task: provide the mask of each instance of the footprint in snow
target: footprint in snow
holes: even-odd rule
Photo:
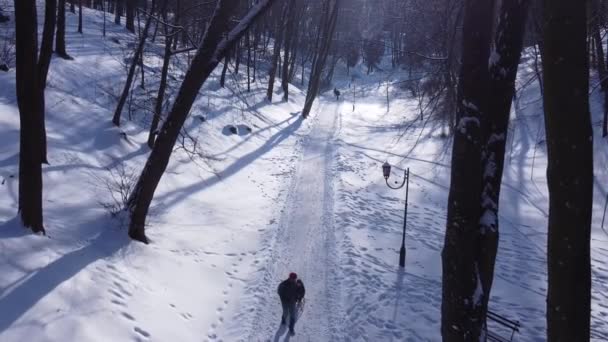
[[[135,321],[135,317],[130,314],[126,312],[121,312],[121,315],[127,319],[131,321]]]
[[[133,330],[140,335],[146,338],[148,338],[152,335],[151,334],[143,329],[142,329],[138,327],[134,327],[134,329]]]

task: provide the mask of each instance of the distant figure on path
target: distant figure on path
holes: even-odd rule
[[[337,88],[334,88],[334,95],[335,95],[337,100],[339,101],[339,97],[341,93],[340,92]]]
[[[280,298],[283,310],[281,321],[282,325],[286,324],[286,321],[289,316],[289,332],[291,335],[295,335],[294,329],[296,317],[296,304],[300,290],[298,289],[297,274],[292,272],[287,279],[281,282],[278,287],[277,291]],[[303,284],[302,289],[303,291]],[[302,296],[303,299],[303,293]]]

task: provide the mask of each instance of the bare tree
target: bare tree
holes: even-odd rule
[[[147,143],[150,148],[153,148],[156,135],[158,134],[157,130],[159,122],[160,122],[167,84],[167,78],[171,55],[171,48],[173,41],[178,32],[177,29],[170,33],[167,22],[164,23],[165,45],[163,63],[161,71],[161,76],[157,98],[156,100],[154,114],[149,133]],[[167,0],[164,1],[162,13],[165,14],[164,20],[167,21],[166,14]],[[180,17],[178,13],[175,18],[176,25]]]
[[[318,55],[311,69],[310,77],[304,107],[302,111],[302,117],[307,118],[312,108],[313,103],[320,90],[320,83],[321,77],[331,45],[332,39],[335,29],[337,20],[337,16],[340,5],[340,0],[327,0],[325,14],[322,23],[322,40],[319,49]]]
[[[150,25],[153,17],[150,13],[147,19],[142,33],[137,46],[133,54],[130,67],[128,71],[127,77],[123,91],[116,108],[112,121],[115,126],[120,126],[120,120],[123,108],[129,93],[135,73],[136,67],[142,57],[143,51],[148,34]],[[155,0],[153,0],[152,5],[152,9],[154,9]]]
[[[144,168],[131,195],[126,209],[130,215],[129,235],[132,239],[143,242],[148,244],[148,239],[145,234],[145,222],[149,207],[158,184],[167,166],[176,141],[200,89],[211,73],[226,54],[247,31],[257,18],[266,11],[274,0],[261,0],[254,4],[244,18],[230,31],[230,18],[238,4],[238,0],[218,0],[216,9],[210,21],[202,42],[183,81],[174,103],[173,107],[163,125]]]
[[[293,43],[294,37],[293,33],[296,19],[295,20],[295,16],[297,9],[295,0],[289,0],[288,7],[288,11],[286,21],[286,27],[284,41],[284,55],[281,85],[283,92],[283,101],[288,101],[288,91],[290,79],[289,74],[289,59],[291,47]]]

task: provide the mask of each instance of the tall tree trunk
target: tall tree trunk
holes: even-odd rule
[[[44,234],[42,200],[42,163],[46,163],[46,137],[44,121],[44,89],[52,52],[52,48],[55,26],[56,4],[54,0],[46,0],[45,11],[45,20],[40,57],[38,57],[38,50],[36,1],[32,0],[15,0],[16,68],[16,91],[21,123],[20,140],[19,179],[19,208],[22,222],[25,227]]]
[[[38,68],[39,84],[43,90],[45,88],[53,50],[54,35],[56,23],[57,0],[45,0],[45,19],[43,29],[42,40],[40,48],[40,56],[38,62]],[[46,160],[45,156],[44,160]]]
[[[176,34],[169,35],[168,25],[164,23],[165,44],[165,48],[161,76],[157,98],[156,100],[154,114],[149,133],[147,143],[150,148],[153,148],[155,142],[155,138],[158,133],[157,128],[161,117],[163,105],[167,82],[168,71],[170,62],[171,54],[172,38],[173,40]],[[163,10],[162,12],[166,13],[167,0],[165,1]],[[166,14],[164,17],[165,22],[167,21]],[[177,16],[175,21],[177,24]]]
[[[292,44],[291,54],[290,58],[290,62],[289,73],[288,72],[289,77],[288,82],[293,82],[294,77],[297,70],[296,64],[297,56],[297,50],[298,52],[297,44]],[[294,43],[296,43],[295,38],[294,36]]]
[[[126,0],[126,29],[134,33],[135,31],[134,23],[135,11],[135,1],[137,0]]]
[[[288,6],[288,10],[286,26],[286,31],[284,40],[285,44],[284,51],[284,57],[281,83],[283,92],[283,101],[288,101],[289,75],[289,52],[290,52],[293,39],[293,32],[295,19],[296,5],[295,0],[290,0]]]
[[[145,43],[148,33],[150,24],[151,24],[152,17],[150,14],[147,19],[138,45],[132,57],[131,63],[121,97],[119,99],[112,121],[115,126],[120,126],[120,119],[124,105],[126,101],[135,73],[136,67],[142,54]],[[151,7],[154,8],[154,0]]]
[[[604,137],[608,136],[608,90],[604,91],[604,113],[602,129],[602,136]]]
[[[223,89],[225,86],[225,80],[228,67],[229,63],[229,59],[230,53],[229,53],[225,56],[224,61],[224,63],[221,75],[220,81],[220,85]]]
[[[521,55],[529,0],[502,0],[494,42],[494,50],[490,59],[490,79],[489,94],[490,98],[487,115],[487,130],[483,130],[485,143],[481,161],[483,174],[482,194],[480,200],[482,212],[479,219],[480,243],[479,270],[483,293],[483,311],[485,316],[493,280],[495,262],[498,244],[499,230],[498,214],[499,206],[499,197],[503,172],[506,141],[511,105],[515,90],[515,81]]]
[[[237,75],[238,75],[240,66],[241,58],[241,45],[239,41],[236,45],[236,48],[234,52],[235,56],[235,65],[234,74]]]
[[[105,39],[106,35],[106,18],[107,8],[107,4],[106,0],[102,0],[102,4],[103,8],[102,7],[103,15],[103,20],[102,35]]]
[[[282,24],[283,20],[279,20],[281,21],[277,21],[275,32],[274,51],[269,72],[269,79],[267,91],[267,100],[272,103],[272,99],[274,91],[274,85],[278,64],[280,57],[280,53],[281,47],[283,40],[283,26]],[[285,3],[283,7],[281,18],[284,19],[287,8],[287,3]]]
[[[82,15],[83,17],[82,2],[84,0],[79,0],[79,12],[78,25],[77,32],[82,34],[83,32],[83,20]]]
[[[139,60],[139,69],[141,73],[141,79],[140,88],[145,90],[145,75],[144,58],[145,58],[144,54],[144,50],[142,50]],[[138,10],[137,15],[138,32],[141,38],[141,27],[139,11]],[[153,13],[149,14],[153,16]]]
[[[35,100],[39,102],[38,109],[42,118],[39,122],[41,132],[39,134],[43,137],[42,142],[42,151],[41,159],[43,163],[48,163],[47,158],[47,147],[45,121],[45,105],[44,90],[46,86],[48,73],[52,56],[52,51],[56,21],[56,17],[57,5],[56,0],[45,0],[45,19],[43,28],[42,39],[40,47],[40,55],[38,59],[38,70],[37,74],[38,78],[38,93]]]
[[[114,0],[116,1],[115,6],[115,24],[120,25],[122,12],[123,11],[124,3],[125,0]],[[83,0],[79,0],[81,1]]]
[[[133,240],[149,243],[145,233],[145,219],[156,188],[167,166],[176,141],[194,101],[201,87],[220,61],[225,55],[247,31],[254,21],[267,10],[274,0],[261,0],[254,4],[249,11],[236,27],[228,32],[231,17],[238,4],[238,0],[219,0],[203,40],[186,75],[175,100],[173,107],[162,127],[153,148],[135,187],[128,200],[127,209],[130,215],[129,235]]]
[[[260,36],[259,29],[256,29],[254,33],[253,48],[253,69],[252,82],[255,83],[257,78],[258,50]]]
[[[65,34],[65,0],[59,0],[58,3],[57,21],[56,44],[55,50],[57,54],[61,57],[65,59],[71,59],[69,55],[68,55],[66,51]]]
[[[484,132],[484,122],[488,113],[489,81],[488,60],[490,48],[493,12],[493,1],[485,0],[465,0],[463,30],[462,62],[458,87],[457,116],[457,127],[455,131],[452,155],[451,181],[448,200],[448,213],[444,246],[442,254],[443,273],[442,292],[442,318],[441,333],[444,341],[485,341],[486,307],[488,293],[484,293],[482,279],[489,277],[483,263],[486,259],[483,235],[480,226],[482,185],[483,173],[481,161]]]
[[[70,12],[75,14],[76,13],[75,8],[75,1],[77,0],[70,0]]]
[[[590,231],[592,207],[593,167],[593,139],[588,98],[589,82],[586,43],[587,31],[586,8],[582,2],[561,0],[543,0],[544,12],[542,64],[545,90],[543,99],[547,140],[547,153],[548,157],[547,178],[549,193],[548,254],[547,341],[590,341],[591,290]]]
[[[247,55],[247,65],[246,63],[247,71],[247,92],[251,92],[251,76],[250,72],[251,66],[251,45],[250,32],[247,32],[246,35]]]
[[[323,38],[318,55],[312,66],[308,89],[302,114],[303,118],[307,118],[309,114],[315,99],[319,92],[321,75],[324,68],[331,44],[332,38],[335,30],[337,19],[338,10],[340,5],[340,0],[328,0],[327,5],[327,11],[328,11],[324,25],[322,25],[323,34]]]

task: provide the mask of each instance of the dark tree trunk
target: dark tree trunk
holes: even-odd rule
[[[83,20],[82,16],[83,16],[82,4],[82,0],[79,0],[79,12],[78,25],[77,32],[82,34],[83,32]]]
[[[297,50],[298,52],[297,44],[292,44],[291,54],[290,59],[289,74],[288,72],[289,77],[288,82],[293,82],[294,77],[297,70],[296,71]],[[294,43],[296,43],[295,38],[294,36]]]
[[[602,129],[602,136],[604,137],[608,136],[608,90],[604,92],[604,113]]]
[[[44,121],[44,92],[46,77],[50,63],[55,25],[56,1],[46,1],[44,31],[40,57],[38,57],[38,50],[36,1],[32,0],[15,0],[16,66],[16,84],[17,100],[20,113],[20,122],[21,126],[20,137],[19,182],[19,209],[24,227],[29,228],[36,232],[45,233],[43,225],[42,194],[42,164],[46,162],[46,137]]]
[[[334,73],[335,67],[338,61],[338,56],[334,54],[332,57],[332,60],[331,60],[329,69],[323,81],[323,84],[328,85],[330,85],[333,79],[333,75]]]
[[[241,50],[240,43],[239,41],[236,45],[236,48],[234,52],[235,54],[235,65],[234,74],[238,76],[240,64],[241,58]]]
[[[273,55],[269,72],[269,79],[267,91],[267,100],[272,103],[272,99],[274,91],[274,85],[278,66],[278,62],[280,58],[280,52],[284,34],[283,31],[283,24],[282,26],[283,20],[277,21],[275,32],[275,37]],[[287,2],[283,7],[281,18],[284,19],[287,8]]]
[[[313,64],[304,106],[302,113],[303,118],[307,118],[309,114],[315,99],[319,92],[321,75],[324,68],[331,44],[332,38],[335,30],[340,0],[328,0],[327,5],[327,12],[326,19],[321,29],[323,30],[323,38],[318,55]]]
[[[142,51],[139,60],[139,69],[141,73],[141,79],[140,88],[145,90],[145,73],[144,62],[145,54],[143,49]],[[138,10],[137,15],[138,31],[141,38],[141,27],[139,11]],[[149,32],[149,27],[148,30]]]
[[[225,80],[228,67],[229,63],[229,58],[230,54],[227,54],[224,59],[224,63],[221,75],[220,81],[220,85],[223,89],[225,86]]]
[[[203,40],[186,75],[175,100],[173,107],[162,127],[153,148],[135,187],[130,197],[126,208],[130,214],[129,235],[133,240],[149,243],[145,233],[145,219],[156,188],[167,166],[176,141],[194,101],[201,87],[223,57],[247,31],[251,24],[272,4],[273,0],[261,0],[254,4],[250,10],[235,28],[229,32],[230,18],[238,4],[238,0],[219,0]]]
[[[465,0],[463,30],[462,62],[458,87],[457,116],[457,126],[455,131],[452,155],[451,181],[448,200],[448,213],[444,246],[442,254],[443,273],[442,292],[442,320],[441,333],[444,341],[481,341],[484,334],[486,323],[486,304],[489,293],[484,293],[482,279],[491,278],[483,263],[490,257],[485,255],[484,234],[480,228],[482,184],[483,172],[481,163],[484,134],[484,124],[488,111],[489,81],[488,60],[490,48],[493,12],[493,0]]]
[[[544,12],[542,64],[545,90],[543,98],[548,157],[547,178],[549,193],[548,254],[547,341],[590,341],[591,286],[590,243],[590,231],[592,207],[593,175],[593,139],[588,98],[589,83],[586,44],[587,31],[586,8],[582,2],[560,0],[543,0]]]
[[[75,1],[77,0],[70,0],[70,12],[74,14],[76,13],[75,8]]]
[[[135,13],[135,0],[126,0],[126,29],[134,33],[135,31],[134,23]]]
[[[483,130],[485,143],[481,161],[483,174],[482,194],[480,200],[482,211],[479,219],[480,227],[480,254],[478,264],[483,293],[483,313],[487,312],[488,302],[492,286],[499,233],[498,211],[499,207],[499,199],[504,163],[506,141],[511,105],[515,90],[515,82],[523,45],[523,40],[529,1],[513,0],[502,0],[494,42],[494,53],[490,61],[490,79],[489,94],[490,98],[487,115],[487,129]]]
[[[103,15],[103,22],[102,35],[105,39],[106,35],[106,24],[107,2],[104,0],[102,2],[103,9],[102,7]]]
[[[142,54],[145,43],[148,34],[150,23],[151,25],[152,16],[150,15],[147,19],[138,45],[132,57],[131,63],[121,97],[119,99],[112,121],[115,126],[120,126],[120,119],[123,108],[129,93],[134,76],[135,75],[136,67]],[[154,2],[153,0],[152,8],[154,8]]]
[[[253,48],[253,67],[252,82],[255,83],[256,81],[257,74],[258,52],[258,48],[260,35],[257,29],[254,33]]]
[[[68,55],[66,51],[65,34],[65,0],[59,0],[58,3],[57,21],[56,44],[55,50],[57,54],[61,57],[65,59],[71,59],[69,55]]]
[[[290,52],[293,39],[293,32],[295,19],[296,5],[295,0],[290,0],[288,5],[288,9],[285,38],[284,39],[285,44],[284,51],[284,58],[283,63],[282,78],[281,82],[283,93],[283,101],[288,101],[289,75],[289,52]]]
[[[157,98],[156,100],[154,114],[149,133],[147,143],[150,148],[153,148],[155,142],[155,138],[158,133],[157,128],[161,117],[163,105],[167,82],[168,71],[170,62],[172,41],[175,35],[169,35],[169,30],[166,24],[164,25],[165,41],[165,47],[164,56],[159,87]],[[167,1],[165,0],[163,12],[166,10]],[[165,15],[165,22],[167,20]]]
[[[45,18],[40,49],[40,55],[38,63],[38,68],[39,84],[43,90],[46,85],[47,76],[51,61],[53,50],[54,35],[56,23],[57,0],[45,0]],[[44,159],[46,162],[46,157]]]
[[[121,21],[121,17],[124,5],[124,1],[126,0],[114,0],[116,1],[115,8],[115,24],[119,25]],[[81,1],[83,0],[79,0]]]
[[[250,33],[249,31],[246,35],[247,55],[247,65],[246,63],[247,71],[247,92],[251,92],[251,77],[250,73],[251,65],[251,42]]]
[[[45,105],[44,90],[46,86],[48,73],[51,61],[53,51],[52,51],[56,21],[56,17],[57,5],[56,0],[45,0],[45,18],[40,49],[40,55],[38,59],[38,86],[39,91],[35,100],[41,102],[38,104],[42,119],[39,122],[41,126],[41,131],[40,135],[44,137],[42,140],[42,152],[41,159],[43,163],[48,163],[46,154],[47,152],[47,147],[45,121]]]

